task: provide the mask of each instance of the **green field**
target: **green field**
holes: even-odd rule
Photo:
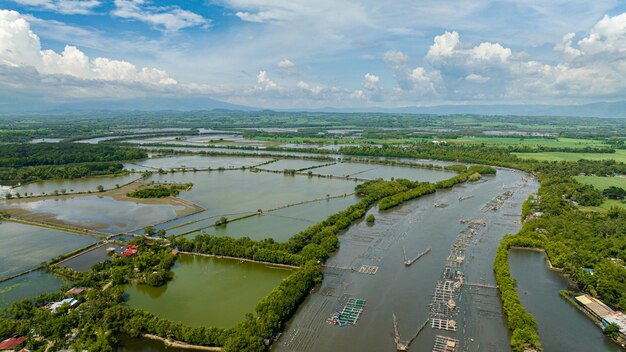
[[[528,159],[533,159],[547,161],[576,161],[581,159],[596,160],[615,160],[619,162],[626,162],[626,150],[616,150],[616,153],[577,153],[555,152],[527,153],[513,153],[521,158]]]
[[[613,186],[620,187],[626,189],[626,178],[622,177],[610,177],[588,176],[576,176],[575,179],[579,182],[585,184],[589,184],[593,186],[598,189],[603,190],[609,187]],[[626,204],[620,200],[616,200],[606,199],[601,206],[593,207],[579,207],[583,210],[588,211],[606,211],[613,207],[619,207],[626,210]]]
[[[584,206],[579,207],[580,209],[584,211],[588,211],[605,212],[614,207],[617,207],[626,210],[626,203],[619,200],[605,200],[603,204],[599,206],[594,206],[596,207],[591,206],[583,207]]]
[[[614,186],[626,189],[626,177],[611,177],[589,176],[576,176],[575,179],[579,182],[585,184],[589,184],[600,190],[603,190],[609,187]]]
[[[583,139],[561,138],[530,138],[521,136],[519,137],[467,137],[448,140],[449,143],[479,143],[492,144],[502,146],[540,146],[560,148],[573,148],[596,147],[594,148],[609,147],[603,141]]]

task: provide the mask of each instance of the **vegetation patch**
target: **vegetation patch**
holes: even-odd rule
[[[128,197],[137,198],[164,198],[172,196],[177,196],[181,190],[189,190],[192,186],[191,182],[186,184],[179,184],[161,185],[151,186],[134,191],[126,194]]]

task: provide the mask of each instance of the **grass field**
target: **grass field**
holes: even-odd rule
[[[515,153],[518,157],[526,159],[532,159],[548,161],[576,161],[581,159],[596,160],[615,160],[619,162],[626,162],[626,150],[616,150],[616,153],[576,153],[554,152],[530,153]]]
[[[589,176],[576,176],[575,179],[579,182],[585,184],[589,184],[600,190],[603,190],[609,187],[614,186],[626,189],[626,177],[611,177]]]
[[[579,210],[588,211],[605,212],[609,210],[610,208],[615,207],[621,208],[626,210],[626,203],[623,202],[619,200],[605,200],[603,204],[599,206],[593,207],[578,207],[581,209]]]
[[[501,137],[467,137],[448,140],[449,143],[470,143],[474,144],[481,143],[505,146],[539,146],[569,148],[575,148],[594,147],[599,148],[608,146],[601,141],[584,139],[560,138],[556,139],[548,138],[524,138],[520,136],[519,138]]]
[[[615,186],[620,187],[626,189],[626,178],[622,177],[610,177],[588,176],[576,176],[575,179],[579,182],[585,184],[589,184],[593,186],[598,189],[603,190],[611,186]],[[600,211],[604,212],[613,207],[619,207],[626,210],[626,203],[619,200],[605,200],[603,204],[599,206],[595,207],[579,207],[585,211]]]

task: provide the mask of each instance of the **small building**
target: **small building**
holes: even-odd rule
[[[131,256],[137,253],[138,246],[136,245],[128,245],[124,251],[122,252],[121,257],[126,257]]]
[[[604,316],[604,318],[602,322],[604,327],[605,326],[606,326],[612,323],[613,323],[619,326],[620,332],[622,335],[626,335],[626,315],[625,315],[621,312],[614,312],[614,313]]]
[[[59,308],[66,304],[72,307],[76,306],[78,304],[78,300],[77,300],[73,298],[67,298],[58,302],[55,302],[50,305],[49,309],[52,313],[56,313]]]
[[[599,300],[586,294],[583,294],[575,298],[578,303],[589,313],[597,319],[602,321],[605,316],[613,314],[614,312],[612,309]]]
[[[179,254],[180,252],[177,248],[173,248],[175,249],[172,249],[171,254],[175,255],[175,256]]]
[[[81,287],[75,287],[65,292],[65,295],[68,296],[75,296],[79,295],[85,291],[85,289]]]
[[[3,340],[0,344],[0,351],[12,351],[23,344],[26,340],[26,338],[24,337],[14,337]]]

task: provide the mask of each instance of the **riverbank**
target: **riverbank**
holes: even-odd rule
[[[168,347],[196,350],[205,351],[221,351],[223,347],[214,347],[208,346],[194,345],[175,340],[163,338],[156,335],[148,334],[143,334],[143,337],[154,340],[160,341],[164,343]]]

